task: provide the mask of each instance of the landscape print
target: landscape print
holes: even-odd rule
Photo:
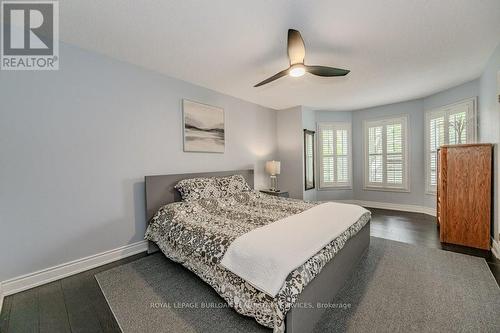
[[[206,152],[223,153],[225,148],[224,117],[224,109],[187,100],[183,100],[184,132],[184,152]]]

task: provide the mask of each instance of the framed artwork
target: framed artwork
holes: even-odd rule
[[[315,189],[315,142],[314,138],[315,132],[310,130],[304,129],[304,178],[305,190]]]
[[[225,147],[225,138],[224,109],[183,99],[183,122],[184,152],[199,152],[224,153]]]

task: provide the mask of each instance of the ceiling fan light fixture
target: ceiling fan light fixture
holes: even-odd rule
[[[304,75],[306,71],[304,66],[302,65],[298,65],[296,66],[292,66],[289,71],[289,75],[293,77],[299,77]]]
[[[254,85],[254,87],[259,87],[279,79],[288,75],[292,77],[301,77],[307,72],[313,75],[324,77],[335,77],[347,75],[350,71],[345,69],[341,69],[332,67],[312,65],[314,66],[304,64],[305,52],[305,45],[299,31],[292,29],[288,29],[288,35],[287,50],[290,66],[274,75]]]

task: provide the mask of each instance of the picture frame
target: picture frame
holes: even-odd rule
[[[193,101],[186,99],[182,99],[183,121],[183,152],[189,152],[212,153],[224,153],[225,149],[225,120],[224,109],[219,107]]]

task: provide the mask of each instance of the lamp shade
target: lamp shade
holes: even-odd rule
[[[276,161],[272,160],[274,161],[267,161],[265,167],[266,172],[270,175],[279,175],[280,173],[280,161]]]

